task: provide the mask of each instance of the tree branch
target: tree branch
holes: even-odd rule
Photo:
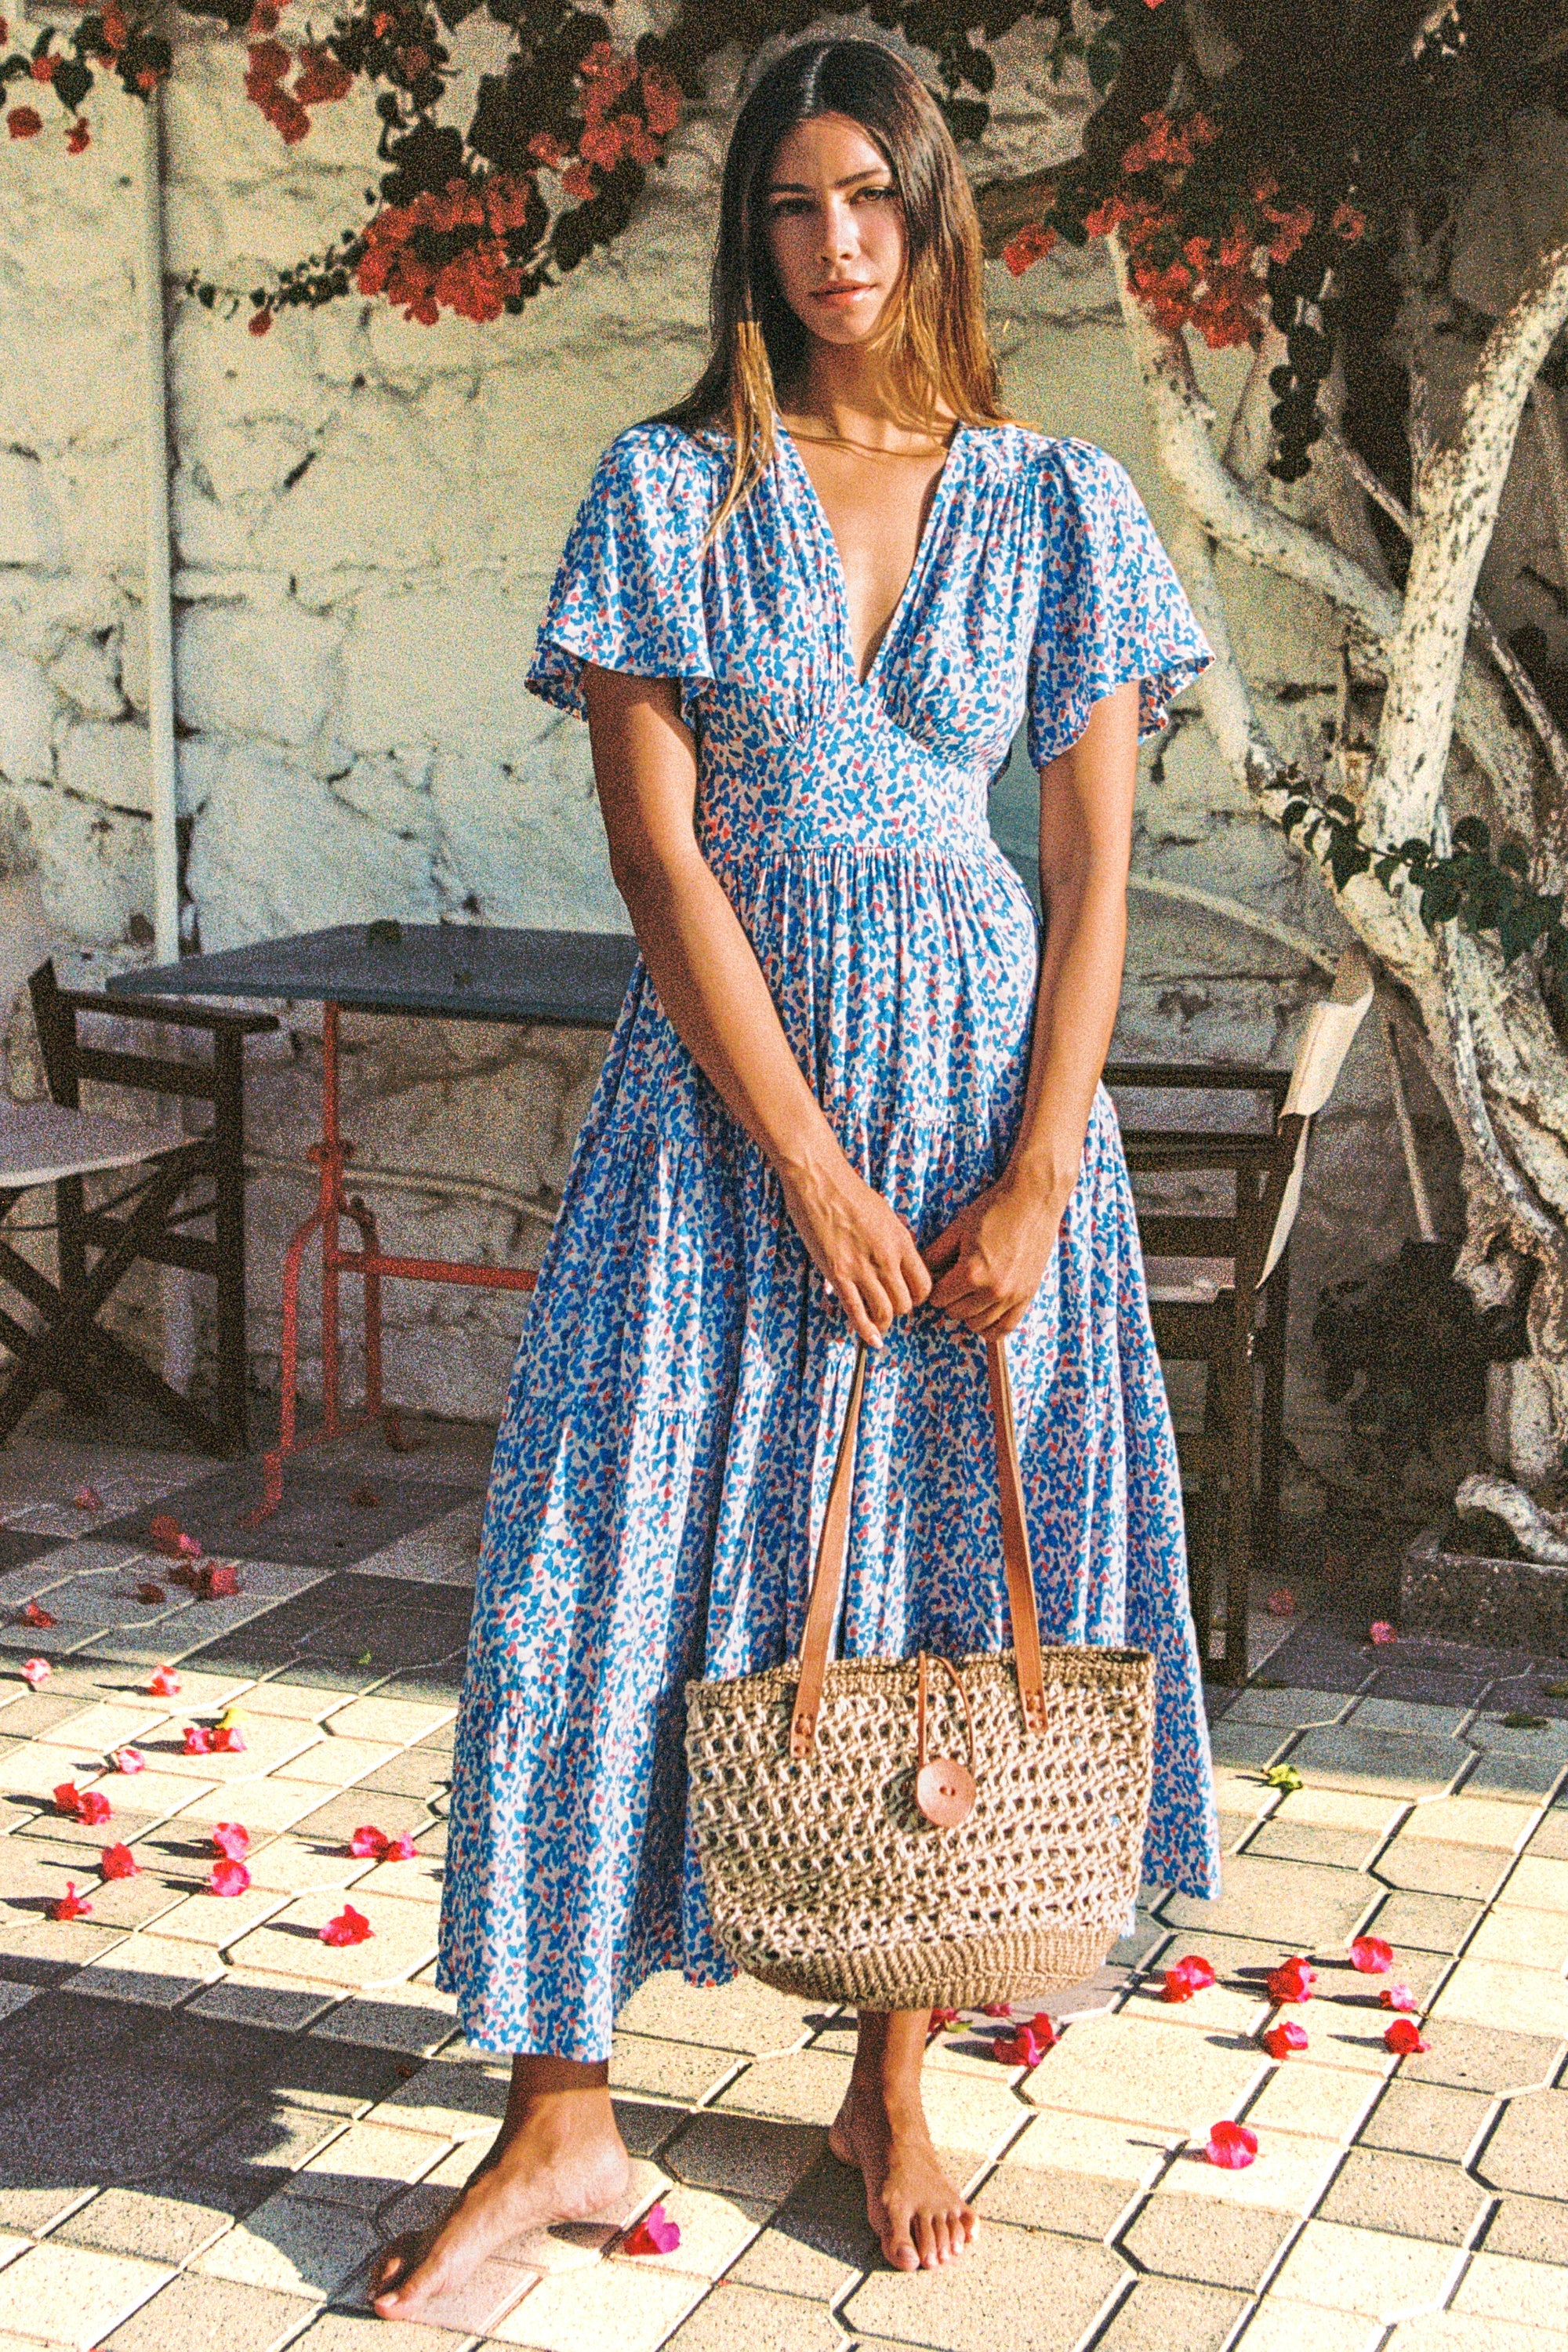
[[[1492,661],[1509,682],[1558,778],[1568,785],[1568,742],[1531,677],[1478,599],[1471,604],[1470,628],[1480,639]],[[1407,539],[1414,538],[1414,523],[1407,509],[1384,485],[1336,425],[1324,421],[1325,437],[1331,441],[1346,469],[1363,491],[1385,512]]]
[[[1568,313],[1568,209],[1565,205],[1553,244],[1535,265],[1512,308],[1489,333],[1464,399],[1458,437],[1419,468],[1418,522],[1399,629],[1388,656],[1389,680],[1364,813],[1366,830],[1381,841],[1430,835],[1440,800],[1476,583],[1493,530],[1525,401],[1542,361]]]

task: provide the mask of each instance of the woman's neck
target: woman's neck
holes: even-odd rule
[[[956,419],[951,412],[940,406],[926,428],[912,424],[902,415],[885,366],[859,352],[818,344],[801,375],[779,394],[779,411],[788,427],[875,454],[898,455],[928,454],[932,446],[943,446]]]

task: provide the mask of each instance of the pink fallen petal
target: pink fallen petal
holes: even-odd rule
[[[992,2042],[993,2053],[998,2062],[1008,2067],[1033,2067],[1046,2053],[1028,2026],[1021,2026],[1016,2035],[997,2037]]]
[[[76,1808],[76,1817],[88,1825],[99,1825],[111,1819],[112,1808],[110,1800],[100,1790],[92,1789],[80,1793]]]
[[[980,2013],[989,2019],[1002,2019],[1010,2018],[1012,2014],[1012,2008],[1010,2003],[995,2003],[984,2005]]]
[[[1411,1988],[1405,1983],[1395,1983],[1380,1990],[1379,2003],[1386,2009],[1401,2012],[1416,2011],[1419,2005]]]
[[[384,1832],[374,1825],[363,1824],[355,1828],[349,1842],[351,1853],[359,1858],[374,1857],[380,1859],[384,1853],[388,1842]]]
[[[54,1804],[59,1812],[72,1818],[76,1817],[81,1801],[81,1793],[73,1782],[67,1781],[56,1785],[52,1792]]]
[[[1352,1967],[1362,1973],[1377,1974],[1386,1973],[1393,1967],[1394,1956],[1392,1946],[1384,1939],[1371,1936],[1362,1936],[1353,1939],[1349,1948],[1349,1955]]]
[[[119,1772],[123,1775],[133,1775],[145,1769],[145,1759],[142,1751],[132,1746],[125,1746],[112,1752],[110,1759]]]
[[[214,1734],[211,1727],[203,1725],[188,1725],[184,1727],[183,1751],[185,1756],[205,1755],[212,1752],[214,1748]]]
[[[1385,2031],[1384,2037],[1385,2047],[1396,2055],[1415,2054],[1430,2047],[1415,2019],[1409,2016],[1401,2015],[1394,2018]]]
[[[1030,2022],[1029,2030],[1037,2042],[1042,2055],[1056,2047],[1060,2039],[1060,2034],[1055,2021],[1047,2012],[1036,2012]]]
[[[123,1843],[117,1843],[102,1850],[100,1856],[100,1872],[105,1880],[118,1880],[139,1874],[140,1868],[130,1847]]]
[[[1289,1616],[1295,1614],[1297,1605],[1293,1593],[1287,1589],[1281,1589],[1268,1594],[1266,1605],[1269,1613],[1279,1616]]]
[[[53,1921],[68,1921],[89,1913],[92,1908],[91,1903],[78,1895],[74,1881],[68,1880],[65,1893],[47,1905],[47,1916]]]
[[[245,1863],[237,1859],[225,1858],[215,1864],[209,1874],[208,1890],[216,1896],[234,1897],[243,1894],[251,1884],[251,1876]]]
[[[1200,1955],[1192,1954],[1184,1957],[1163,1973],[1163,1998],[1166,2002],[1182,2002],[1192,1999],[1196,1992],[1212,1987],[1215,1980],[1215,1971],[1211,1964]]]
[[[152,1580],[142,1580],[138,1582],[135,1591],[135,1597],[139,1603],[147,1606],[159,1606],[167,1601],[167,1591],[163,1584]]]
[[[417,1859],[416,1850],[412,1833],[404,1832],[394,1838],[388,1840],[381,1857],[384,1862],[398,1861],[403,1862]]]
[[[176,1549],[181,1556],[189,1559],[202,1559],[205,1549],[198,1540],[185,1532],[180,1531],[176,1539]]]
[[[1256,2159],[1258,2143],[1256,2132],[1243,2124],[1226,2120],[1215,2123],[1211,2128],[1205,2153],[1210,2163],[1226,2169],[1241,2169],[1250,2166]]]
[[[181,1677],[174,1669],[165,1664],[159,1664],[154,1669],[149,1680],[148,1690],[151,1695],[164,1696],[178,1695],[182,1687]]]
[[[1270,2055],[1278,2061],[1285,2061],[1292,2053],[1309,2047],[1309,2038],[1304,2028],[1293,2021],[1283,2021],[1267,2032],[1263,2036],[1264,2045]]]
[[[35,1692],[48,1681],[52,1675],[52,1665],[46,1660],[37,1657],[25,1660],[19,1670],[22,1677]]]
[[[247,1854],[250,1847],[249,1832],[242,1823],[229,1822],[218,1822],[211,1832],[211,1843],[216,1850],[230,1860],[240,1861]]]
[[[1375,1644],[1381,1645],[1395,1642],[1397,1638],[1396,1631],[1392,1624],[1384,1621],[1376,1621],[1369,1627],[1370,1640]]]
[[[53,1615],[45,1610],[36,1599],[29,1599],[19,1613],[20,1622],[34,1629],[47,1629],[55,1626],[58,1621]]]
[[[242,1732],[236,1724],[219,1724],[213,1729],[211,1744],[214,1752],[233,1753],[244,1752],[247,1745]]]
[[[331,1919],[318,1931],[321,1941],[334,1947],[346,1947],[359,1944],[371,1937],[375,1932],[367,1918],[350,1904],[345,1903],[343,1910]]]
[[[81,1511],[95,1512],[104,1508],[103,1498],[98,1491],[89,1485],[83,1485],[73,1496],[73,1506]]]
[[[641,2256],[662,2254],[674,2251],[681,2242],[679,2225],[668,2216],[662,2203],[656,2203],[623,2240],[623,2250],[631,2255]]]

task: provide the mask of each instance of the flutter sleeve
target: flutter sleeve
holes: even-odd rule
[[[700,543],[709,518],[710,492],[701,459],[689,437],[672,425],[630,427],[605,449],[567,536],[525,681],[529,689],[561,709],[587,717],[580,681],[584,662],[639,676],[679,679],[682,718],[691,725],[696,695],[714,676],[704,612]]]
[[[1082,735],[1093,704],[1131,678],[1140,680],[1139,739],[1144,740],[1166,725],[1170,700],[1195,679],[1214,656],[1136,488],[1121,462],[1086,442],[1065,438],[1052,443],[1042,463],[1037,485],[1044,550],[1040,601],[1028,671],[1026,741],[1032,765],[1042,768]]]

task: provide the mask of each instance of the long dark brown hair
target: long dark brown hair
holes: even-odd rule
[[[783,137],[807,120],[831,111],[856,121],[883,153],[900,197],[907,257],[889,314],[889,370],[895,407],[915,427],[931,429],[940,404],[969,425],[1008,422],[984,317],[981,234],[973,195],[942,114],[919,78],[891,49],[871,40],[816,37],[793,45],[762,73],[739,112],[726,153],[710,295],[711,358],[690,394],[647,422],[726,425],[735,443],[734,471],[703,544],[746,498],[773,458],[775,388],[791,386],[806,362],[810,334],[783,296],[769,248],[765,188],[773,156]]]

